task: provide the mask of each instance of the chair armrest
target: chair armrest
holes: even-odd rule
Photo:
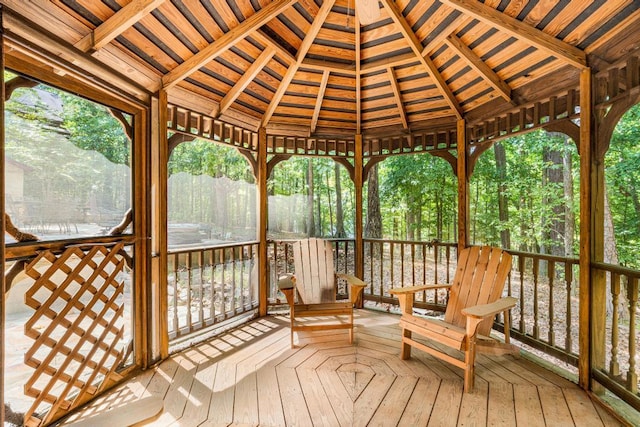
[[[499,313],[512,308],[516,305],[517,299],[513,297],[504,297],[493,303],[480,305],[469,307],[462,310],[462,314],[468,317],[480,318],[483,319],[488,317],[493,316]]]
[[[389,290],[389,294],[400,295],[414,293],[421,291],[428,290],[449,288],[452,286],[449,284],[434,284],[432,285],[423,285],[411,286],[400,288],[393,288]]]
[[[279,290],[284,290],[288,289],[295,288],[295,276],[292,274],[285,274],[287,275],[280,276],[278,280],[278,286]]]
[[[344,280],[350,285],[352,286],[363,287],[363,288],[367,286],[367,284],[363,281],[355,276],[350,274],[344,274],[340,273],[335,275],[337,276],[337,277]]]

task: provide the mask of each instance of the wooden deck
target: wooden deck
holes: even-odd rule
[[[112,413],[123,414],[122,408],[145,397],[156,396],[165,400],[163,409],[159,416],[137,425],[170,426],[305,426],[318,425],[363,426],[463,426],[471,425],[538,426],[617,426],[621,424],[572,383],[523,358],[480,356],[477,365],[476,387],[473,393],[463,394],[462,370],[444,364],[414,349],[412,360],[399,360],[399,339],[398,316],[360,309],[356,315],[356,342],[349,346],[346,331],[328,331],[301,334],[298,348],[290,350],[288,319],[283,317],[269,317],[253,321],[239,328],[182,352],[116,389],[73,417],[76,421],[84,419],[84,425],[99,425],[90,418],[111,409]],[[107,425],[113,427],[113,417],[107,417]]]

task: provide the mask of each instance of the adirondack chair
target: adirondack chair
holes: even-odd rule
[[[290,309],[291,335],[291,347],[294,348],[294,332],[308,330],[349,329],[349,342],[353,343],[353,307],[366,284],[355,276],[347,274],[335,274],[334,269],[334,262],[333,251],[331,243],[321,239],[311,238],[298,241],[293,244],[293,250],[295,274],[282,276],[279,280],[278,286],[285,296]],[[337,278],[346,280],[349,290],[350,299],[336,302],[337,285]],[[319,318],[311,320],[301,321],[301,319],[312,317]],[[297,302],[295,296],[297,292]]]
[[[518,353],[518,349],[509,343],[509,320],[508,311],[515,306],[517,300],[512,297],[501,297],[505,281],[511,270],[511,255],[498,248],[484,247],[471,247],[460,251],[455,275],[451,285],[425,285],[391,289],[390,293],[398,297],[402,314],[400,325],[402,329],[401,359],[410,358],[412,346],[450,363],[464,370],[464,392],[473,390],[474,380],[474,369],[476,350],[485,350],[494,354]],[[413,314],[414,293],[425,290],[448,288],[449,296],[444,320],[422,317]],[[501,343],[488,338],[495,315],[504,312],[505,342]],[[446,352],[413,339],[412,333],[416,333],[434,342],[465,353],[463,359],[453,356],[454,352]]]

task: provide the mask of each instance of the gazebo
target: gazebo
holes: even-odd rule
[[[121,225],[105,236],[45,242],[28,239],[2,246],[4,290],[20,269],[73,308],[88,307],[77,297],[41,278],[49,274],[28,270],[37,262],[44,261],[77,281],[80,275],[61,261],[66,256],[97,256],[119,266],[126,262],[133,268],[133,340],[128,354],[134,361],[122,370],[117,338],[107,342],[90,326],[78,325],[32,300],[31,307],[43,318],[82,336],[109,355],[97,362],[90,354],[74,351],[34,330],[24,332],[44,347],[95,371],[87,381],[33,356],[27,364],[43,375],[68,385],[61,394],[51,394],[49,386],[35,387],[36,378],[25,387],[36,401],[52,409],[41,413],[33,409],[27,418],[27,426],[54,422],[144,369],[169,358],[169,341],[218,324],[216,318],[171,327],[168,291],[172,267],[250,259],[256,264],[250,279],[258,291],[232,311],[237,322],[265,319],[276,302],[273,276],[280,270],[269,254],[285,251],[287,245],[267,239],[267,181],[275,165],[294,156],[331,158],[346,168],[355,186],[355,237],[335,244],[346,257],[343,267],[360,278],[373,279],[373,266],[365,264],[377,245],[391,244],[365,239],[363,227],[363,186],[372,167],[392,156],[427,152],[449,162],[458,180],[457,242],[435,243],[449,269],[451,253],[469,245],[469,180],[477,160],[495,141],[541,128],[568,135],[577,145],[580,158],[580,255],[575,259],[514,252],[522,279],[526,265],[547,262],[568,272],[577,267],[576,281],[567,273],[565,286],[578,285],[580,341],[575,352],[570,342],[560,345],[536,332],[529,334],[523,319],[512,327],[513,337],[578,368],[577,385],[594,397],[612,394],[638,412],[640,407],[635,359],[639,271],[604,263],[604,160],[614,127],[625,112],[640,101],[640,2],[625,0],[592,1],[362,0],[53,0],[2,0],[3,67],[20,75],[2,85],[6,101],[16,88],[42,82],[85,97],[132,116],[131,122],[121,119],[132,142],[133,207]],[[170,253],[167,248],[167,163],[170,151],[180,144],[200,137],[235,148],[250,162],[258,187],[258,234],[254,242]],[[628,284],[629,308],[628,355],[606,354],[604,342],[619,341],[617,331],[608,337],[605,305],[608,286],[619,291],[621,277]],[[365,300],[398,302],[373,285],[365,294]],[[428,248],[425,242],[400,246],[407,254]],[[99,312],[88,310],[88,317],[107,330]],[[620,371],[616,358],[628,359],[627,371]],[[97,300],[102,295],[97,284],[88,284]],[[441,308],[437,299],[423,307]],[[11,349],[3,337],[2,355]],[[16,231],[3,220],[3,231]],[[119,293],[117,282],[107,283]],[[99,266],[94,275],[105,277]]]

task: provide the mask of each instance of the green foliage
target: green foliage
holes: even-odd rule
[[[168,164],[168,171],[169,175],[181,172],[185,172],[195,175],[208,175],[214,177],[218,177],[225,176],[235,181],[243,180],[249,182],[255,182],[247,160],[233,147],[229,147],[206,140],[196,139],[196,140],[180,144],[172,151]]]
[[[63,127],[69,131],[69,140],[81,149],[98,151],[113,163],[129,165],[130,161],[130,141],[123,128],[122,124],[110,114],[108,109],[103,106],[64,92],[50,89],[58,94],[63,103]],[[131,117],[125,116],[125,120],[131,125]]]

